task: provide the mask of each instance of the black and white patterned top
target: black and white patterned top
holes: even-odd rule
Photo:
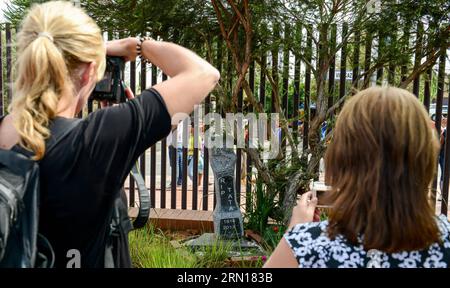
[[[441,234],[442,244],[436,243],[426,249],[418,251],[402,252],[389,254],[373,249],[365,252],[362,244],[355,246],[350,243],[344,236],[339,235],[333,240],[327,237],[327,231],[328,221],[306,223],[297,225],[287,232],[284,236],[292,250],[296,258],[300,268],[356,268],[360,267],[375,268],[415,268],[419,267],[430,268],[445,268],[450,267],[450,223],[444,215],[436,217]],[[358,241],[362,243],[362,238],[359,236]]]

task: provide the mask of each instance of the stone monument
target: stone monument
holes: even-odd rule
[[[222,239],[240,239],[243,235],[243,218],[236,197],[236,188],[235,172],[236,156],[233,150],[228,148],[213,148],[210,150],[211,160],[211,165],[215,179],[215,190],[217,202],[213,215],[214,227],[214,231],[217,236]]]
[[[213,213],[214,229],[214,233],[206,233],[194,239],[188,240],[184,244],[192,250],[200,253],[206,247],[210,247],[219,244],[224,247],[228,247],[229,256],[240,257],[265,255],[264,249],[259,245],[253,241],[249,241],[244,238],[243,219],[241,211],[237,201],[235,185],[236,185],[235,173],[236,155],[232,149],[224,148],[212,148],[210,151],[211,159],[210,164],[214,174],[215,180],[216,206]]]

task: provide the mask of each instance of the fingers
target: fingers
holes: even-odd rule
[[[321,214],[319,209],[315,208],[313,220],[313,222],[319,222],[320,220],[320,214]]]
[[[306,207],[307,206],[313,205],[315,207],[317,204],[318,198],[314,196],[312,191],[309,191],[301,195],[300,199],[298,200],[298,204],[300,204]]]
[[[312,192],[310,191],[308,192],[307,192],[301,195],[300,200],[301,204],[306,205],[304,206],[308,205],[308,204],[312,197]]]

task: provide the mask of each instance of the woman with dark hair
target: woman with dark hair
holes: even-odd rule
[[[327,203],[333,203],[328,220],[320,222],[313,222],[317,201],[310,192],[303,194],[294,210],[289,229],[264,267],[450,267],[450,223],[445,215],[437,217],[428,197],[432,180],[435,175],[437,156],[439,149],[439,141],[429,124],[429,118],[423,106],[414,95],[405,90],[389,87],[373,87],[360,92],[347,102],[337,120],[333,138],[327,150],[325,158],[325,172],[326,182],[332,187]]]

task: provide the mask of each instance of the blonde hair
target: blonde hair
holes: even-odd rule
[[[352,243],[357,243],[357,236],[364,235],[363,244],[366,249],[378,249],[390,253],[423,249],[434,243],[439,241],[439,231],[435,220],[434,209],[428,200],[429,186],[435,174],[439,148],[439,142],[435,131],[430,126],[430,119],[423,106],[414,95],[405,90],[391,87],[373,87],[360,92],[346,103],[338,118],[334,132],[333,140],[328,147],[325,158],[326,180],[333,188],[334,193],[330,193],[331,200],[334,204],[329,219],[329,236],[334,237],[340,234],[345,236]]]
[[[58,103],[64,93],[73,94],[74,84],[72,80],[78,67],[83,63],[96,62],[98,66],[97,73],[97,80],[102,79],[105,68],[105,48],[100,29],[97,25],[82,9],[74,7],[70,2],[56,1],[33,6],[23,21],[17,37],[17,46],[18,56],[16,66],[16,80],[14,84],[14,98],[9,108],[9,112],[15,112],[14,124],[20,136],[19,144],[26,149],[34,152],[34,160],[42,159],[45,153],[45,141],[51,135],[48,127],[51,120],[56,116]]]

